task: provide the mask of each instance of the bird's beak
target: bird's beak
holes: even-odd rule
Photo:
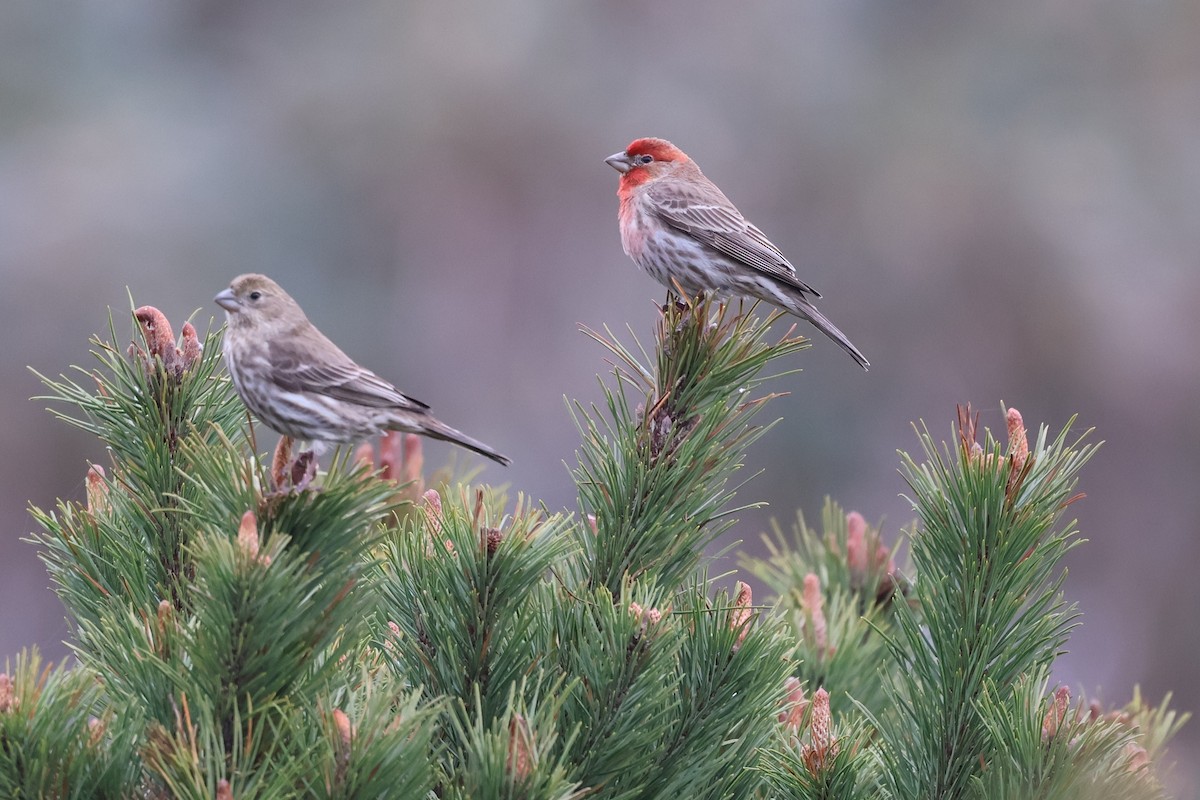
[[[623,174],[627,173],[633,166],[633,161],[626,152],[622,151],[614,154],[606,158],[604,162]]]
[[[214,302],[228,312],[235,312],[239,310],[240,305],[231,288],[227,288],[214,296]]]

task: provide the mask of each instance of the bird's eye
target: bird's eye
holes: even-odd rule
[[[648,154],[644,154],[636,159],[638,163],[642,164],[646,164],[651,163],[654,159],[652,155]]]
[[[253,301],[257,301],[262,297],[262,293],[256,290],[249,293],[249,299]]]

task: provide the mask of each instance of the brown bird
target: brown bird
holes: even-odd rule
[[[644,138],[633,141],[625,150],[608,157],[605,162],[621,173],[618,194],[620,201],[619,218],[623,249],[640,268],[673,291],[677,287],[692,295],[708,290],[723,296],[750,296],[770,302],[812,323],[847,352],[865,370],[870,364],[854,344],[809,301],[822,295],[798,278],[794,267],[760,229],[753,225],[683,151],[664,139]]]
[[[390,430],[409,432],[454,443],[508,466],[511,460],[488,446],[433,418],[427,405],[402,393],[396,387],[355,362],[310,322],[299,305],[276,282],[261,274],[245,274],[234,279],[228,288],[216,295],[214,301],[228,313],[223,352],[231,380],[244,403],[267,427],[293,439],[321,444],[350,443]]]

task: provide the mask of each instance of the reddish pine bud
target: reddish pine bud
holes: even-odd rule
[[[251,561],[258,558],[260,544],[256,517],[253,511],[248,510],[242,516],[237,534],[237,542],[242,551]]]
[[[866,575],[867,567],[867,551],[865,539],[866,531],[866,521],[860,513],[853,511],[846,515],[847,535],[847,563],[852,574]]]
[[[16,694],[13,682],[10,676],[6,673],[0,673],[0,714],[17,710],[19,707],[19,699]]]
[[[89,740],[89,745],[94,747],[98,745],[103,738],[106,728],[105,723],[96,717],[93,716],[88,718]]]
[[[86,498],[88,511],[95,515],[106,514],[110,510],[109,487],[105,479],[105,473],[102,467],[98,465],[91,465],[88,470],[86,478]]]
[[[157,654],[165,658],[169,652],[169,641],[174,625],[173,618],[175,610],[170,600],[164,599],[158,604],[156,618],[156,626],[157,624],[155,647]]]
[[[233,800],[233,795],[230,783],[225,779],[220,779],[217,784],[217,790],[215,796],[216,800]]]
[[[509,725],[509,738],[506,767],[509,773],[517,783],[527,778],[533,769],[533,734],[525,718],[519,714],[514,714]]]
[[[1054,737],[1062,724],[1065,718],[1070,700],[1069,688],[1061,685],[1055,692],[1053,701],[1043,718],[1042,734],[1044,741]]]
[[[423,494],[421,501],[422,507],[426,516],[427,527],[432,535],[440,535],[443,523],[443,516],[442,505],[439,494],[435,489],[430,489]]]
[[[398,624],[390,620],[387,623],[389,636],[383,640],[383,647],[390,652],[395,649],[395,645],[393,639],[397,641],[401,640],[402,634]]]
[[[375,464],[375,455],[373,445],[369,442],[364,441],[354,450],[353,459],[355,463],[360,464],[366,467],[373,468]]]
[[[831,734],[831,712],[829,695],[826,689],[822,687],[814,694],[811,730],[813,745],[823,751],[828,749],[832,743]]]
[[[152,361],[156,357],[161,361],[168,372],[175,374],[181,371],[182,367],[175,344],[175,338],[169,322],[162,312],[151,306],[142,306],[133,313],[138,322],[145,340],[149,357]]]
[[[1006,417],[1009,451],[1012,461],[1014,471],[1019,472],[1024,466],[1029,454],[1029,448],[1027,434],[1022,417],[1018,410],[1014,408],[1007,409]]]
[[[420,504],[425,514],[426,520],[426,528],[429,538],[427,545],[427,553],[432,555],[434,551],[434,545],[442,533],[444,522],[443,510],[439,493],[432,489],[425,492],[421,499]],[[444,539],[443,544],[446,551],[452,555],[456,552],[451,539]]]
[[[783,709],[778,715],[778,720],[793,734],[798,733],[808,704],[805,698],[801,682],[796,676],[789,676],[785,681],[784,689],[785,695],[782,703]]]
[[[810,718],[810,744],[806,744],[802,749],[802,756],[809,771],[813,776],[817,776],[825,770],[832,759],[836,757],[839,751],[839,746],[832,736],[832,725],[829,695],[825,688],[821,688],[813,695]]]
[[[733,648],[735,653],[740,648],[749,631],[752,614],[752,591],[750,585],[738,580],[735,586],[735,593],[734,607],[731,611],[729,620],[730,628],[738,634]]]
[[[182,366],[183,370],[189,370],[198,363],[203,349],[193,325],[189,322],[185,322],[182,328],[182,338],[183,342],[181,352]]]
[[[422,475],[424,459],[423,454],[423,442],[421,437],[416,434],[407,433],[402,436],[404,452],[403,465],[396,479],[403,483],[418,483],[422,481]]]
[[[827,625],[823,610],[823,596],[818,575],[809,572],[804,579],[803,591],[801,601],[801,608],[804,613],[805,621],[804,629],[806,642],[811,646],[817,657],[823,656],[828,649],[831,655],[833,651],[828,648],[827,633]]]
[[[292,456],[293,440],[287,436],[282,436],[276,445],[273,455],[270,474],[274,488],[278,490],[285,486],[289,476],[289,468],[292,462]]]
[[[349,748],[353,737],[353,729],[350,721],[345,713],[340,709],[335,709],[333,712],[334,721],[337,728],[341,743],[344,748]]]
[[[1123,754],[1128,760],[1126,766],[1126,770],[1131,773],[1134,773],[1148,768],[1150,760],[1147,750],[1143,747],[1131,741],[1126,743],[1123,750]]]

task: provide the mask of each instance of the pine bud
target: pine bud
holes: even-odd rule
[[[347,749],[350,747],[353,736],[353,728],[347,715],[340,709],[335,709],[333,712],[334,721],[338,731],[342,747]]]
[[[504,537],[502,531],[497,528],[487,528],[484,532],[484,542],[486,554],[490,558],[494,556]]]
[[[846,515],[847,535],[847,563],[852,576],[864,576],[867,571],[867,551],[865,539],[866,529],[865,519],[859,512],[853,511]]]
[[[803,745],[802,756],[809,771],[814,776],[818,776],[826,769],[832,759],[836,757],[839,751],[839,745],[832,737],[832,725],[829,693],[822,687],[814,694],[811,706],[810,723],[810,744]]]
[[[631,602],[629,608],[630,613],[636,618],[642,621],[644,627],[646,624],[653,625],[659,623],[662,617],[662,612],[656,608],[644,609],[636,602]]]
[[[785,695],[782,703],[783,709],[778,715],[778,720],[793,734],[798,733],[808,704],[805,698],[801,681],[794,676],[789,676],[785,681],[784,687]]]
[[[409,433],[403,435],[402,440],[404,453],[402,467],[396,479],[403,483],[412,483],[417,485],[417,491],[421,490],[423,466],[424,461],[423,452],[423,441],[421,437],[415,434]]]
[[[281,436],[274,450],[270,472],[272,483],[275,489],[282,489],[287,483],[292,457],[293,440],[287,436]]]
[[[174,607],[169,600],[163,598],[158,605],[156,618],[157,630],[157,640],[155,644],[155,650],[159,656],[166,658],[169,653],[168,641],[173,630],[173,618],[175,611]]]
[[[1012,467],[1015,472],[1020,472],[1028,458],[1029,452],[1027,433],[1022,417],[1018,410],[1014,408],[1007,409],[1006,417],[1009,451],[1012,461]]]
[[[401,638],[401,631],[397,623],[390,620],[387,622],[388,632],[388,636],[383,641],[384,648],[390,652],[394,651],[396,646],[393,642],[393,640],[399,641]]]
[[[517,783],[527,778],[533,769],[533,744],[532,733],[526,720],[521,714],[514,713],[509,723],[509,738],[506,767],[509,773]]]
[[[826,619],[823,612],[823,596],[818,575],[809,572],[804,579],[802,596],[800,605],[805,617],[805,639],[819,659],[828,651],[832,656],[833,650],[828,648]]]
[[[105,733],[106,727],[105,723],[95,716],[91,716],[88,720],[89,738],[88,744],[94,747],[99,745]]]
[[[199,340],[194,326],[189,322],[185,322],[182,327],[182,335],[183,345],[180,354],[182,361],[183,370],[189,370],[197,364],[201,356],[203,348]]]
[[[734,607],[731,611],[729,622],[730,628],[738,634],[732,651],[736,652],[740,648],[749,631],[752,614],[752,591],[750,585],[738,580],[735,586],[735,594]]]
[[[1053,701],[1043,718],[1042,733],[1043,741],[1054,737],[1062,724],[1065,718],[1070,700],[1070,692],[1068,687],[1060,686],[1055,692]]]
[[[169,322],[161,311],[151,306],[142,306],[134,312],[146,343],[148,356],[151,362],[157,357],[162,363],[167,373],[178,376],[182,369],[182,363],[175,345],[175,338]]]
[[[831,712],[829,694],[823,686],[814,694],[811,727],[812,745],[824,752],[831,746]]]
[[[430,489],[423,494],[421,502],[426,518],[427,526],[431,535],[441,535],[443,520],[443,513],[440,495],[437,490]]]
[[[373,445],[370,442],[364,441],[354,450],[353,459],[354,462],[369,468],[374,468],[375,464],[375,454]]]
[[[334,709],[332,715],[338,735],[338,741],[335,746],[336,758],[334,781],[335,786],[343,785],[349,766],[352,740],[354,735],[353,727],[347,715],[340,709]]]
[[[88,511],[95,515],[102,515],[108,512],[110,508],[109,493],[109,487],[105,479],[105,473],[102,467],[98,465],[91,465],[88,470],[86,478],[86,498]]]
[[[7,713],[19,709],[19,699],[16,694],[12,679],[7,673],[0,673],[0,714]]]
[[[243,553],[251,560],[257,560],[260,546],[256,517],[253,511],[248,510],[242,516],[237,535],[237,542]]]
[[[1131,741],[1126,743],[1123,750],[1123,754],[1128,760],[1126,766],[1126,770],[1131,773],[1135,773],[1148,767],[1150,760],[1147,749]]]
[[[217,790],[215,796],[216,800],[233,800],[233,795],[230,783],[225,779],[220,779],[217,784]]]

